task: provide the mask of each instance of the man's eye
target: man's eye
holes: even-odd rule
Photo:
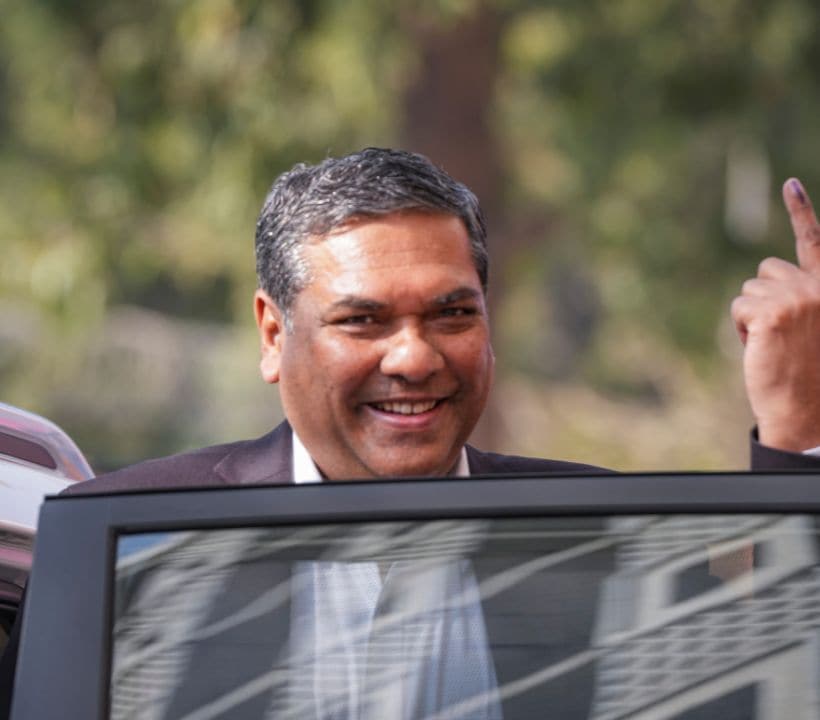
[[[338,324],[345,325],[366,325],[375,323],[375,317],[372,315],[363,314],[361,315],[357,315],[341,318],[338,322]]]
[[[476,314],[475,308],[467,307],[449,307],[441,310],[440,315],[443,317],[462,317],[471,316]]]

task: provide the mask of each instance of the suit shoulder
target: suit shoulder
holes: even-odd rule
[[[62,494],[70,495],[148,489],[221,485],[226,483],[225,479],[214,472],[214,468],[224,457],[256,441],[247,440],[216,445],[163,457],[145,460],[118,470],[100,475],[90,480],[77,483],[67,488]]]
[[[592,465],[566,461],[536,458],[512,455],[484,452],[468,446],[468,458],[471,473],[480,474],[523,473],[568,474],[576,473],[597,474],[615,474],[615,471]]]

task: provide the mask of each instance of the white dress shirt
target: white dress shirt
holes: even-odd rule
[[[478,586],[469,560],[460,557],[396,560],[388,564],[371,561],[301,561],[294,566],[291,611],[291,677],[288,710],[276,716],[315,720],[409,720],[446,715],[446,710],[468,699],[485,698],[485,702],[457,717],[478,720],[500,720],[501,714],[495,671],[489,649]],[[293,480],[298,484],[322,482],[322,476],[300,439],[293,433]],[[454,475],[470,475],[466,452],[463,448]],[[374,529],[374,551],[378,555],[378,528]],[[401,542],[401,534],[389,536],[391,542]],[[391,533],[390,524],[383,524],[385,532]]]

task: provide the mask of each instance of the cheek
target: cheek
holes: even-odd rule
[[[315,338],[292,354],[288,359],[294,372],[298,373],[303,379],[302,385],[314,392],[322,392],[326,394],[324,401],[331,401],[334,395],[346,395],[352,393],[364,383],[378,365],[378,359],[374,349],[365,343],[352,341],[348,338],[340,337]]]
[[[484,337],[478,337],[461,344],[456,348],[451,349],[450,358],[458,369],[459,374],[477,386],[488,385],[492,380],[494,372],[495,358],[491,347]]]

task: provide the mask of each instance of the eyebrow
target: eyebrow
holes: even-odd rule
[[[380,311],[387,307],[386,303],[381,303],[373,300],[352,295],[348,295],[332,303],[329,310],[344,309],[351,309],[363,311],[374,312]]]
[[[475,300],[482,296],[480,292],[474,288],[468,286],[464,286],[456,289],[448,293],[439,296],[434,299],[432,304],[436,306],[444,306],[467,300]]]

